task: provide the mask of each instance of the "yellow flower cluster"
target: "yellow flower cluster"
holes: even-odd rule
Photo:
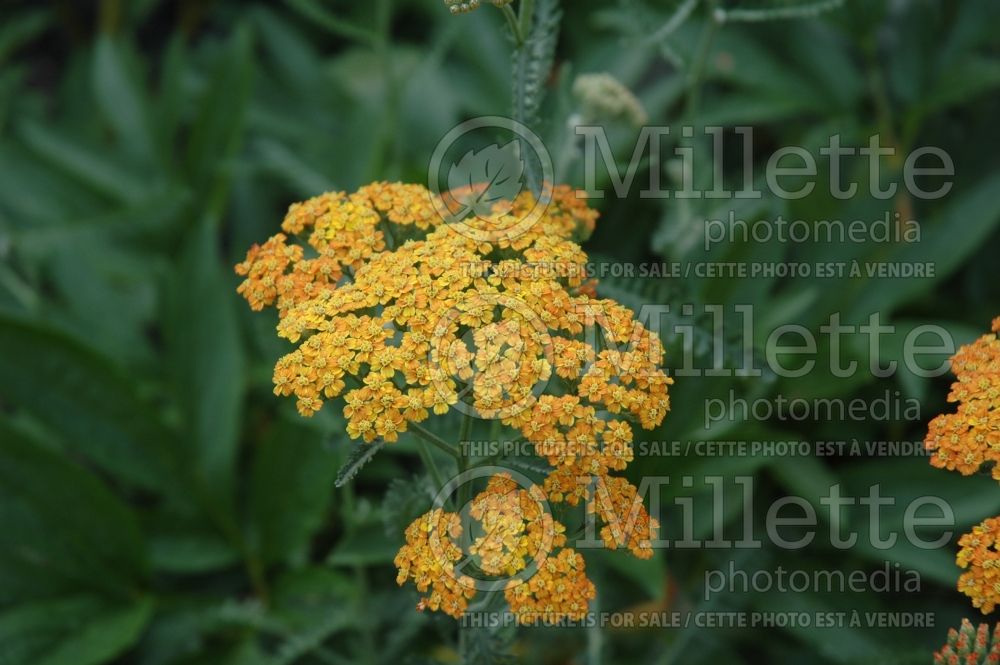
[[[990,518],[974,528],[972,532],[964,535],[959,540],[960,550],[957,557],[959,566],[967,570],[959,577],[958,588],[972,599],[972,604],[986,614],[992,612],[1000,599],[1000,551],[997,544],[997,537],[1000,530],[1000,518]]]
[[[406,545],[397,553],[394,562],[398,570],[397,583],[401,585],[408,579],[412,579],[421,593],[430,592],[418,605],[418,609],[438,610],[457,618],[463,614],[471,597],[475,595],[475,587],[471,579],[455,571],[455,563],[461,560],[463,553],[457,542],[462,533],[459,515],[435,509],[414,521],[405,531]]]
[[[993,333],[981,337],[970,345],[963,346],[952,359],[951,367],[957,378],[948,397],[949,401],[959,403],[956,413],[939,415],[930,423],[926,446],[932,453],[931,461],[934,466],[958,471],[965,475],[977,472],[984,463],[993,462],[992,474],[995,479],[1000,480],[1000,431],[1000,342],[996,333],[1000,332],[1000,316],[992,322]]]
[[[976,473],[986,463],[993,463],[992,474],[994,479],[1000,480],[1000,363],[1000,316],[992,321],[992,332],[961,348],[951,359],[951,369],[958,379],[952,385],[948,401],[960,403],[955,413],[938,415],[930,423],[925,445],[932,454],[931,463],[936,467],[956,470],[965,475]],[[967,571],[959,577],[958,588],[972,599],[972,603],[985,614],[993,611],[1000,599],[1000,553],[997,546],[997,535],[1000,528],[1000,518],[994,517],[987,520],[960,538],[957,564]]]
[[[566,546],[565,528],[545,510],[545,494],[538,485],[521,488],[507,473],[492,476],[484,490],[472,500],[469,513],[476,522],[478,535],[470,534],[469,556],[484,574],[507,580],[503,594],[521,623],[556,622],[564,619],[581,620],[595,594],[594,586],[586,576],[584,558]],[[418,609],[439,609],[453,616],[460,616],[475,593],[476,583],[466,575],[456,572],[454,566],[463,556],[457,541],[463,533],[456,514],[435,509],[414,521],[406,531],[406,543],[397,554],[395,562],[400,571],[396,581],[401,584],[412,578],[420,592],[430,593],[419,602]]]
[[[650,543],[659,524],[647,514],[633,484],[610,473],[624,470],[632,458],[633,426],[655,429],[669,411],[669,379],[661,368],[664,350],[659,338],[636,321],[632,311],[611,300],[597,298],[587,274],[587,257],[576,241],[591,234],[597,214],[570,188],[546,186],[539,201],[529,191],[510,201],[497,202],[490,214],[454,219],[477,188],[437,196],[417,185],[375,183],[352,193],[329,193],[291,207],[278,235],[251,250],[235,270],[246,279],[238,289],[254,309],[277,307],[279,336],[298,346],[277,362],[274,372],[274,394],[293,397],[302,416],[314,415],[328,399],[343,398],[348,435],[353,439],[394,441],[412,424],[454,410],[501,422],[519,431],[553,467],[534,497],[520,494],[516,512],[493,482],[474,508],[482,521],[500,530],[473,544],[485,572],[509,574],[521,559],[537,557],[538,534],[554,531],[554,547],[561,547],[562,527],[525,506],[542,498],[575,506],[588,497],[591,480],[596,480],[597,496],[587,507],[604,525],[600,534],[609,548],[627,547],[638,557],[651,557]],[[446,513],[412,524],[401,557],[400,580],[413,579],[420,590],[432,590],[422,606],[454,613],[465,607],[464,593],[438,579],[452,559],[432,565],[426,558],[428,537],[455,531]],[[581,558],[563,549],[556,557],[545,551],[544,577],[559,590],[525,587],[515,592],[520,607],[533,611],[546,605],[569,606],[588,596]]]
[[[529,624],[540,622],[557,622],[563,619],[580,620],[585,616],[589,603],[596,595],[594,584],[586,577],[583,557],[573,550],[568,548],[560,551],[558,555],[546,559],[535,574],[526,580],[514,580],[509,583],[504,595],[520,623]]]
[[[508,474],[498,474],[491,478],[485,490],[472,501],[469,514],[481,523],[483,534],[475,539],[470,548],[470,553],[479,557],[479,567],[487,574],[510,577],[522,571],[530,562],[541,563],[555,547],[562,547],[566,541],[564,526],[555,520],[545,509],[545,497],[540,487],[534,485],[529,489],[520,489]]]

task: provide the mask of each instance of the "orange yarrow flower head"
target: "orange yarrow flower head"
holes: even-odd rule
[[[467,608],[468,600],[475,595],[475,587],[471,579],[455,572],[455,563],[462,559],[462,551],[457,542],[462,533],[459,515],[435,509],[414,521],[405,531],[406,543],[393,559],[398,571],[397,583],[401,585],[409,579],[413,580],[418,590],[427,594],[418,605],[418,609],[439,610],[456,618],[460,617]]]
[[[510,577],[524,570],[531,564],[540,565],[555,548],[565,545],[565,527],[554,519],[548,511],[543,491],[537,484],[523,490],[508,474],[497,474],[490,479],[486,489],[474,498],[470,507],[470,515],[482,527],[468,550],[479,559],[479,568],[487,574]]]
[[[971,344],[961,347],[951,360],[951,369],[958,379],[952,385],[947,401],[959,403],[955,413],[939,415],[931,421],[925,447],[932,453],[931,462],[934,466],[958,471],[964,475],[975,473],[986,463],[992,463],[992,474],[995,479],[1000,480],[1000,430],[1000,340],[996,337],[1000,330],[1000,316],[992,321],[993,332],[983,336]]]
[[[998,548],[998,533],[1000,533],[1000,518],[995,517],[986,520],[958,540],[960,548],[956,560],[959,566],[967,570],[959,578],[958,589],[971,598],[973,606],[978,608],[985,614],[991,613],[1000,600],[1000,548]]]
[[[606,427],[621,433],[625,417],[648,429],[658,426],[670,405],[666,387],[672,382],[661,369],[662,342],[635,320],[632,311],[612,301],[594,298],[586,289],[586,254],[570,237],[589,234],[596,216],[568,187],[552,187],[552,201],[537,223],[516,237],[458,234],[437,215],[433,194],[418,185],[375,183],[350,194],[331,192],[291,207],[280,232],[261,246],[254,246],[235,270],[246,279],[238,289],[254,309],[276,306],[279,316],[278,333],[298,347],[277,362],[274,374],[275,394],[294,397],[301,414],[311,416],[329,399],[344,397],[351,438],[395,440],[408,424],[457,408],[484,418],[499,418],[539,444],[569,436],[600,438]],[[615,459],[596,459],[598,467],[620,468],[630,452],[619,442]],[[507,206],[514,216],[534,205],[529,191]],[[555,373],[567,387],[556,397],[546,385]],[[597,416],[597,408],[617,417],[609,420]],[[476,219],[486,233],[490,220]],[[596,450],[585,461],[595,462]]]
[[[597,214],[569,187],[546,185],[542,207],[530,191],[493,206],[493,212],[456,220],[440,212],[462,210],[465,191],[436,196],[418,184],[374,183],[351,193],[328,193],[290,207],[279,234],[251,250],[235,270],[246,279],[238,289],[254,310],[275,306],[279,315],[278,334],[296,346],[274,366],[274,393],[295,398],[300,414],[311,417],[329,400],[343,398],[347,434],[354,439],[395,441],[410,425],[453,410],[500,422],[518,431],[552,467],[534,497],[576,505],[589,496],[581,477],[596,478],[606,491],[589,509],[603,522],[602,537],[609,547],[626,547],[639,557],[649,557],[657,523],[644,512],[635,487],[613,474],[632,462],[633,429],[659,427],[670,406],[662,342],[619,303],[597,297],[587,269],[587,255],[576,242],[592,233]],[[481,522],[495,525],[507,538],[485,537],[474,545],[484,570],[505,575],[538,558],[540,550],[534,531],[554,530],[563,538],[556,523],[515,518],[493,483],[475,509]],[[424,606],[452,613],[464,611],[464,593],[433,578],[438,569],[419,576],[431,593]],[[419,529],[400,552],[408,580],[424,553]],[[582,575],[582,558],[562,554],[557,568],[575,578]],[[586,597],[586,587],[577,578],[575,600]],[[524,602],[539,595],[521,589],[516,597]],[[517,493],[519,511],[524,512],[526,496]]]
[[[485,489],[470,501],[468,532],[463,533],[458,514],[433,510],[415,520],[406,531],[406,543],[396,556],[399,585],[411,579],[419,591],[426,594],[417,605],[418,609],[440,610],[459,617],[479,589],[503,588],[505,597],[516,616],[522,623],[555,622],[567,619],[581,620],[595,594],[594,586],[585,573],[585,563],[580,555],[566,545],[565,528],[548,513],[544,492],[537,484],[523,488],[505,472],[491,477]],[[476,580],[463,572],[466,568],[479,571],[483,577]]]
[[[937,416],[930,423],[925,445],[931,456],[931,464],[936,467],[956,470],[965,475],[976,473],[986,464],[991,464],[993,478],[1000,480],[1000,400],[1000,340],[996,337],[1000,330],[1000,316],[992,321],[992,332],[961,348],[951,359],[951,368],[957,379],[952,385],[947,401],[959,403],[956,412]],[[959,577],[958,588],[972,599],[972,603],[985,614],[993,611],[1000,599],[1000,554],[997,547],[997,532],[1000,527],[1000,517],[988,519],[960,538],[957,564],[966,571]]]

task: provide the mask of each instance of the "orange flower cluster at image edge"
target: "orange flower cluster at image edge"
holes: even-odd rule
[[[661,423],[669,408],[669,379],[661,369],[663,349],[660,339],[635,320],[632,311],[611,300],[596,298],[586,270],[587,256],[576,242],[592,232],[597,214],[568,187],[548,187],[552,202],[527,230],[520,223],[537,205],[531,192],[497,205],[493,215],[463,220],[461,230],[445,222],[437,211],[458,204],[459,194],[440,200],[420,185],[374,183],[351,194],[327,193],[291,207],[279,233],[251,251],[235,271],[246,278],[238,290],[255,310],[273,306],[279,313],[278,335],[298,346],[276,363],[273,392],[294,398],[303,416],[315,414],[327,400],[343,397],[348,436],[365,441],[395,441],[409,426],[458,407],[517,429],[553,467],[541,486],[530,489],[533,498],[576,505],[588,494],[581,477],[596,478],[598,490],[586,509],[601,518],[603,539],[609,548],[626,547],[642,559],[651,556],[650,541],[659,525],[648,515],[634,486],[610,472],[623,470],[632,459],[633,424],[650,430]],[[451,547],[427,548],[428,539],[456,543],[454,515],[430,513],[413,522],[398,558],[401,582],[412,578],[420,591],[431,590],[420,606],[459,616],[470,598],[467,587],[444,581],[454,563]],[[580,616],[593,593],[581,557],[570,549],[546,552],[533,578],[510,587],[507,598],[516,612],[550,611],[555,616]],[[494,560],[497,573],[509,574],[537,556],[525,551],[501,553],[488,541],[474,545],[484,572]],[[526,538],[544,517],[501,523]],[[499,504],[476,511],[483,523],[497,520]],[[498,496],[493,483],[477,500]],[[550,517],[543,529],[557,529]]]
[[[993,479],[1000,480],[1000,411],[1000,340],[996,337],[1000,330],[1000,316],[992,321],[992,333],[983,336],[971,344],[961,347],[951,360],[951,366],[956,378],[947,400],[958,403],[957,412],[938,416],[931,421],[925,444],[934,466],[958,471],[964,475],[976,474],[985,463],[991,463]],[[958,588],[972,599],[972,603],[985,614],[992,612],[1000,600],[1000,551],[997,546],[1000,517],[986,520],[960,539],[957,564],[966,571],[959,577]]]
[[[964,619],[959,629],[950,629],[947,643],[941,650],[934,654],[934,665],[987,665],[1000,663],[1000,625],[995,626],[991,634],[988,626],[984,623],[975,628],[968,620]]]

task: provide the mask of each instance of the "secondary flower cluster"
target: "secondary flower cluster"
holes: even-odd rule
[[[958,471],[964,475],[975,473],[986,463],[993,463],[992,472],[994,478],[1000,481],[1000,415],[1000,343],[996,333],[1000,332],[1000,316],[992,322],[993,333],[981,337],[970,345],[963,346],[951,360],[951,367],[957,378],[948,397],[948,401],[959,403],[956,413],[939,415],[931,421],[926,446],[932,452],[931,463],[935,466]]]
[[[948,637],[948,643],[938,652],[934,654],[934,665],[984,665],[1000,663],[1000,625],[996,626],[991,634],[986,624],[980,624],[977,629],[968,620],[964,620],[960,629],[950,629]]]
[[[575,241],[590,234],[597,215],[569,187],[546,187],[542,203],[529,192],[495,205],[492,213],[455,221],[440,213],[469,209],[462,201],[479,193],[475,188],[438,197],[417,185],[375,183],[352,193],[329,193],[291,207],[279,234],[251,250],[235,270],[246,279],[238,289],[255,310],[274,305],[279,314],[278,335],[298,346],[276,363],[273,392],[294,398],[303,416],[315,414],[327,400],[343,397],[348,436],[356,439],[394,441],[413,424],[453,410],[485,419],[496,419],[520,432],[553,467],[531,496],[506,491],[510,480],[494,480],[472,505],[472,516],[498,534],[474,540],[470,551],[483,573],[508,576],[523,569],[520,562],[538,559],[536,576],[509,591],[508,600],[516,612],[579,612],[593,592],[578,554],[562,547],[562,527],[545,514],[525,509],[543,499],[577,506],[596,485],[586,510],[600,519],[602,539],[609,548],[627,547],[638,557],[651,557],[650,543],[659,524],[648,515],[634,485],[610,473],[623,470],[632,459],[633,426],[655,429],[669,410],[668,379],[661,367],[664,350],[659,338],[636,321],[632,311],[611,300],[597,298],[586,271],[587,256]],[[413,579],[421,591],[431,591],[420,606],[453,614],[464,611],[469,595],[451,566],[461,557],[450,546],[462,531],[453,514],[436,511],[417,519],[407,532],[407,544],[399,554],[400,580]],[[545,271],[524,270],[535,263],[562,268]],[[544,548],[538,546],[541,533],[552,533]],[[508,495],[520,497],[516,507],[508,502]]]
[[[1000,599],[1000,552],[997,547],[998,533],[1000,533],[1000,518],[990,518],[973,528],[972,532],[962,536],[959,541],[960,550],[957,556],[957,563],[964,569],[969,569],[959,577],[958,588],[971,598],[974,606],[981,609],[984,614],[992,612]]]
[[[992,321],[992,333],[983,336],[971,344],[961,347],[951,360],[951,367],[958,380],[952,384],[948,400],[959,404],[955,413],[939,415],[931,421],[925,446],[932,453],[931,462],[934,466],[958,471],[964,475],[975,473],[985,464],[992,464],[992,478],[1000,480],[1000,411],[1000,340],[996,337],[1000,329],[1000,316]],[[957,564],[966,571],[959,577],[958,588],[972,599],[972,603],[985,614],[993,611],[1000,600],[1000,552],[997,547],[997,535],[1000,528],[1000,518],[990,518],[960,538]]]
[[[420,517],[406,531],[406,542],[395,558],[399,585],[412,578],[418,590],[427,594],[418,605],[419,609],[440,610],[458,619],[479,587],[473,578],[455,570],[455,564],[463,559],[461,539],[465,534],[471,542],[463,565],[475,566],[491,579],[504,580],[504,597],[521,624],[582,618],[595,594],[594,584],[586,577],[584,558],[566,545],[565,528],[545,510],[545,495],[537,484],[522,489],[508,474],[498,474],[491,478],[486,488],[471,501],[470,513],[477,533],[463,534],[459,515],[436,509]]]

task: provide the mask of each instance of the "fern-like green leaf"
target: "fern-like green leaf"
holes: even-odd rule
[[[382,503],[382,516],[387,535],[394,539],[399,538],[411,522],[431,508],[435,493],[432,485],[427,476],[414,476],[408,479],[396,478],[391,481]]]
[[[360,469],[372,459],[381,449],[385,444],[384,440],[380,439],[371,443],[361,444],[355,448],[345,463],[338,472],[335,482],[336,487],[342,487],[356,476]]]
[[[515,632],[508,627],[494,628],[463,628],[462,652],[463,662],[472,663],[479,665],[513,665],[519,661],[511,652]]]
[[[521,46],[515,50],[513,57],[512,87],[513,119],[530,128],[537,124],[539,111],[545,94],[545,85],[552,67],[562,13],[559,7],[559,0],[538,0],[535,6],[531,29]],[[527,185],[537,194],[540,190],[542,178],[533,159],[525,159]],[[522,154],[527,155],[531,153],[522,146]]]

